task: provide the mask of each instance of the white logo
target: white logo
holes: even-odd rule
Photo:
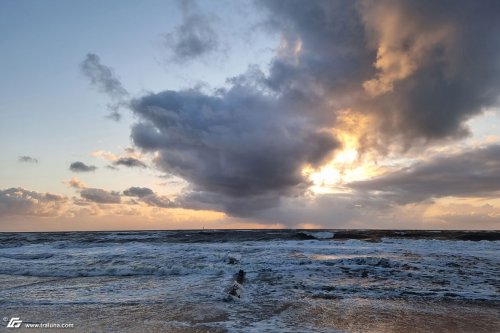
[[[19,328],[21,326],[22,322],[19,317],[12,317],[6,327],[9,328]]]

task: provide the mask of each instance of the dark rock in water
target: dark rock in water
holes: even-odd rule
[[[239,285],[235,283],[229,289],[228,294],[233,298],[241,298],[241,291],[242,291],[240,286]]]
[[[235,275],[235,281],[240,284],[243,284],[244,282],[246,273],[242,270],[238,270],[240,271]]]
[[[244,291],[244,289],[242,285],[245,281],[245,274],[246,274],[243,270],[239,270],[239,272],[238,273],[234,275],[234,281],[232,285],[227,290],[229,298],[227,299],[240,299]]]

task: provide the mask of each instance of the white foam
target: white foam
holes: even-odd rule
[[[304,234],[313,237],[317,239],[330,239],[334,238],[335,234],[336,233],[323,231],[321,232],[304,232]]]
[[[58,301],[120,302],[157,299],[161,301],[178,299],[189,303],[203,300],[216,302],[225,297],[225,291],[235,272],[235,266],[227,263],[227,256],[234,256],[240,260],[237,268],[245,270],[247,279],[244,303],[252,304],[274,300],[293,300],[311,297],[360,297],[376,299],[387,297],[423,297],[435,299],[445,298],[500,301],[500,297],[495,286],[498,280],[500,242],[479,242],[428,240],[384,239],[376,244],[355,240],[328,242],[317,240],[293,241],[289,240],[210,243],[166,243],[126,242],[76,248],[72,245],[64,248],[48,243],[0,249],[0,274],[6,274],[11,280],[17,276],[50,277],[71,277],[74,285],[36,285],[28,287],[22,292],[8,292],[8,288],[0,290],[0,299],[31,302],[30,294],[41,295],[52,290],[58,293]],[[46,302],[56,302],[48,296]],[[78,287],[89,283],[91,287]],[[106,289],[108,283],[113,292]]]

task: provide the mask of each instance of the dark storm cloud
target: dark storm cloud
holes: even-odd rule
[[[500,44],[497,37],[500,33],[500,2],[496,1],[372,1],[286,1],[273,0],[258,2],[269,14],[268,26],[281,33],[286,44],[291,49],[300,41],[301,51],[294,63],[283,57],[277,57],[273,62],[268,80],[270,87],[281,92],[299,91],[310,94],[307,90],[313,87],[324,94],[320,98],[332,98],[334,108],[348,108],[355,112],[376,116],[370,130],[379,134],[366,133],[366,144],[374,144],[378,139],[387,140],[391,137],[397,137],[409,144],[415,139],[422,138],[429,140],[460,136],[468,133],[463,121],[481,112],[482,108],[491,106],[498,102],[498,93],[500,89]]]
[[[183,20],[181,24],[165,36],[165,41],[166,45],[170,50],[172,54],[172,60],[179,62],[185,62],[197,58],[214,51],[218,48],[218,36],[212,26],[212,18],[199,11],[194,1],[182,1],[181,5]]]
[[[500,145],[492,145],[483,148],[435,158],[428,161],[419,163],[399,171],[370,180],[355,182],[348,185],[354,189],[365,191],[370,191],[395,202],[403,204],[422,201],[431,198],[436,198],[448,196],[469,197],[499,197],[500,193]]]
[[[269,209],[280,205],[282,197],[287,195],[274,192],[267,192],[256,195],[239,196],[221,195],[215,192],[199,191],[193,191],[177,198],[175,202],[182,207],[197,210],[210,210],[223,211],[231,216],[245,217],[249,217],[258,215],[258,211]],[[297,195],[302,193],[297,190]]]
[[[120,81],[115,74],[112,68],[104,65],[100,62],[100,58],[96,54],[88,53],[85,59],[81,64],[81,69],[84,75],[88,77],[93,85],[96,86],[99,91],[108,95],[113,101],[113,103],[106,105],[110,111],[109,118],[116,121],[120,120],[121,116],[119,109],[124,106],[126,106],[126,100],[128,97],[128,92],[122,85]]]
[[[94,172],[97,168],[96,166],[92,165],[88,165],[82,162],[78,161],[71,163],[70,167],[69,169],[74,172]]]
[[[121,202],[121,198],[119,192],[107,191],[102,189],[96,188],[86,188],[80,191],[80,196],[88,201],[104,204],[113,204]]]
[[[175,201],[183,206],[222,210],[232,215],[247,216],[279,205],[281,198],[301,197],[311,184],[301,171],[306,166],[318,167],[327,162],[339,145],[329,129],[342,130],[347,116],[354,119],[351,132],[359,137],[363,149],[373,149],[382,153],[394,146],[399,149],[466,135],[465,121],[497,103],[500,89],[500,43],[496,40],[500,34],[500,3],[496,1],[467,1],[439,2],[427,0],[417,1],[332,1],[271,0],[258,2],[266,17],[266,27],[280,34],[281,44],[267,74],[255,67],[240,76],[228,80],[228,87],[210,95],[195,89],[152,93],[131,102],[131,108],[139,120],[132,128],[132,138],[136,146],[147,152],[155,152],[155,163],[161,170],[187,180],[192,191]],[[355,117],[369,118],[369,126],[359,127]],[[184,41],[183,33],[175,32],[172,36]],[[191,51],[178,51],[188,59]]]
[[[0,216],[15,215],[51,216],[55,216],[60,212],[67,200],[65,197],[49,193],[41,193],[20,188],[10,188],[6,189],[0,190]]]
[[[142,197],[154,194],[154,193],[151,189],[143,187],[131,187],[123,191],[124,196],[140,197],[138,198]]]
[[[38,159],[30,156],[19,156],[18,159],[19,162],[23,163],[27,163],[36,164],[38,163]]]
[[[143,121],[133,127],[132,138],[137,146],[146,151],[157,151],[156,164],[164,171],[180,177],[191,183],[195,191],[206,196],[202,201],[212,201],[213,196],[226,204],[227,209],[239,202],[255,209],[261,209],[278,203],[280,196],[296,195],[303,192],[308,182],[302,174],[302,167],[307,164],[317,166],[324,162],[338,145],[335,139],[320,128],[311,125],[308,120],[295,114],[291,108],[275,97],[266,95],[250,87],[236,84],[231,89],[212,96],[206,95],[196,90],[178,91],[167,91],[146,96],[132,103],[133,110]]]
[[[131,157],[122,157],[113,162],[113,165],[116,166],[123,165],[121,166],[132,167],[136,167],[145,168],[147,167],[146,164],[139,160],[135,158]]]

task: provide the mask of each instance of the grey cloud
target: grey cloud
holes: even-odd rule
[[[123,194],[126,196],[135,197],[142,202],[148,205],[163,208],[177,208],[183,206],[173,200],[164,196],[160,196],[150,189],[145,187],[131,187],[123,191]],[[190,207],[182,207],[185,208],[192,208]]]
[[[133,148],[131,147],[127,147],[123,149],[125,150],[125,152],[129,154],[135,154],[136,152],[137,151]]]
[[[348,184],[351,188],[363,191],[370,191],[402,204],[421,201],[431,198],[436,198],[448,196],[469,197],[498,197],[500,193],[500,145],[491,145],[486,147],[445,156],[436,157],[432,159],[371,180],[361,181]]]
[[[319,194],[288,198],[283,198],[280,205],[264,210],[249,212],[252,220],[268,224],[277,224],[292,228],[309,228],[317,226],[325,228],[359,228],[390,227],[415,225],[414,221],[410,221],[410,216],[398,212],[398,207],[386,199],[367,193],[333,193],[329,194]],[[246,216],[240,214],[237,216]]]
[[[127,196],[138,197],[140,198],[146,196],[154,194],[154,193],[151,189],[144,187],[131,187],[123,191],[123,194]]]
[[[29,163],[36,164],[38,163],[38,159],[30,156],[19,156],[18,161],[22,163]]]
[[[113,165],[116,166],[123,165],[121,166],[132,167],[136,167],[145,168],[147,167],[146,164],[139,160],[135,158],[131,157],[122,157],[113,162]]]
[[[244,217],[249,217],[257,215],[259,211],[269,209],[279,205],[281,199],[280,195],[272,192],[249,196],[238,197],[226,195],[222,195],[217,193],[204,191],[192,191],[180,196],[175,200],[175,204],[183,208],[198,210],[209,210],[222,211],[231,216]]]
[[[403,144],[410,145],[417,139],[433,140],[461,136],[468,134],[464,122],[486,107],[497,104],[500,89],[500,45],[496,38],[500,33],[500,3],[496,1],[484,1],[478,2],[462,1],[444,2],[427,0],[421,1],[286,1],[272,0],[257,2],[269,15],[268,26],[281,33],[290,51],[300,39],[301,50],[296,59],[277,57],[271,65],[268,84],[274,90],[291,95],[300,93],[321,99],[328,98],[333,101],[332,110],[346,108],[354,112],[375,116],[369,132],[365,136],[366,145],[378,145],[380,149],[397,137]]]
[[[107,94],[114,99],[119,100],[128,96],[128,93],[116,76],[113,70],[109,67],[101,64],[99,56],[92,53],[88,53],[85,59],[81,64],[81,68],[84,74],[90,79],[91,83],[97,87],[100,91]]]
[[[109,103],[111,104],[107,104],[107,107],[110,112],[106,117],[114,121],[120,121],[122,117],[122,115],[119,110],[120,110],[121,107],[125,106],[124,103],[117,103],[113,104]]]
[[[141,198],[142,201],[147,204],[151,206],[159,207],[164,208],[177,208],[181,207],[178,203],[166,197],[153,194],[154,195],[149,195]],[[182,207],[185,208],[190,208],[188,207]]]
[[[102,189],[96,188],[85,188],[80,192],[80,196],[88,201],[104,204],[113,204],[121,202],[121,198],[119,192],[107,191]]]
[[[132,139],[136,145],[146,151],[158,151],[156,163],[161,170],[176,175],[191,183],[195,191],[217,197],[232,206],[238,202],[247,204],[254,203],[253,209],[262,209],[278,203],[280,196],[296,195],[304,191],[308,183],[302,173],[303,166],[308,164],[317,166],[326,160],[338,145],[334,137],[309,123],[307,118],[294,114],[293,108],[278,98],[266,95],[248,86],[235,85],[229,90],[214,96],[206,95],[196,90],[178,91],[167,91],[146,96],[132,103],[133,110],[143,121],[133,126]],[[268,200],[259,200],[264,197]]]
[[[117,77],[112,68],[102,64],[99,57],[96,54],[88,53],[84,61],[82,62],[80,67],[85,76],[90,79],[91,84],[97,87],[99,91],[108,95],[114,102],[107,105],[107,106],[110,111],[108,118],[117,121],[121,119],[121,114],[119,113],[119,109],[127,105],[126,99],[127,99],[129,95],[126,89],[122,85],[120,81]]]
[[[190,1],[183,1],[182,6],[183,22],[178,26],[165,36],[165,43],[172,53],[172,60],[179,62],[185,62],[197,58],[214,51],[218,48],[218,36],[212,26],[212,21],[211,17],[203,13],[199,10],[194,2]]]
[[[0,190],[0,216],[19,215],[46,216],[56,216],[63,210],[64,205],[67,201],[66,197],[61,196],[49,193],[41,193],[20,188],[10,188],[6,189]]]
[[[92,165],[88,165],[82,162],[78,161],[71,163],[70,168],[71,171],[76,172],[94,172],[97,168],[96,166]]]
[[[139,202],[145,203],[146,205],[163,208],[177,208],[182,206],[179,203],[164,196],[160,196],[150,189],[145,187],[131,187],[123,191],[124,196],[137,198],[138,199],[133,199],[128,203],[136,204]],[[84,188],[80,193],[81,197],[87,201],[104,204],[112,204],[121,203],[121,196],[119,192],[112,191],[96,188]],[[185,208],[192,208],[190,207],[182,207]]]
[[[238,77],[228,80],[228,87],[209,95],[195,89],[152,93],[132,101],[130,106],[139,120],[132,128],[132,138],[135,145],[146,152],[156,152],[155,164],[163,171],[179,177],[190,183],[192,192],[181,198],[185,204],[213,207],[237,216],[249,216],[278,206],[282,198],[303,196],[310,184],[302,172],[304,166],[318,167],[327,161],[339,145],[328,129],[342,129],[344,115],[370,117],[370,127],[357,129],[364,149],[375,149],[382,152],[392,145],[404,148],[432,141],[459,137],[467,134],[466,120],[498,102],[500,83],[500,46],[496,36],[500,35],[500,2],[486,0],[481,2],[459,1],[450,2],[420,1],[290,1],[270,0],[258,2],[266,14],[266,26],[282,35],[282,44],[270,66],[268,75],[254,67]]]

